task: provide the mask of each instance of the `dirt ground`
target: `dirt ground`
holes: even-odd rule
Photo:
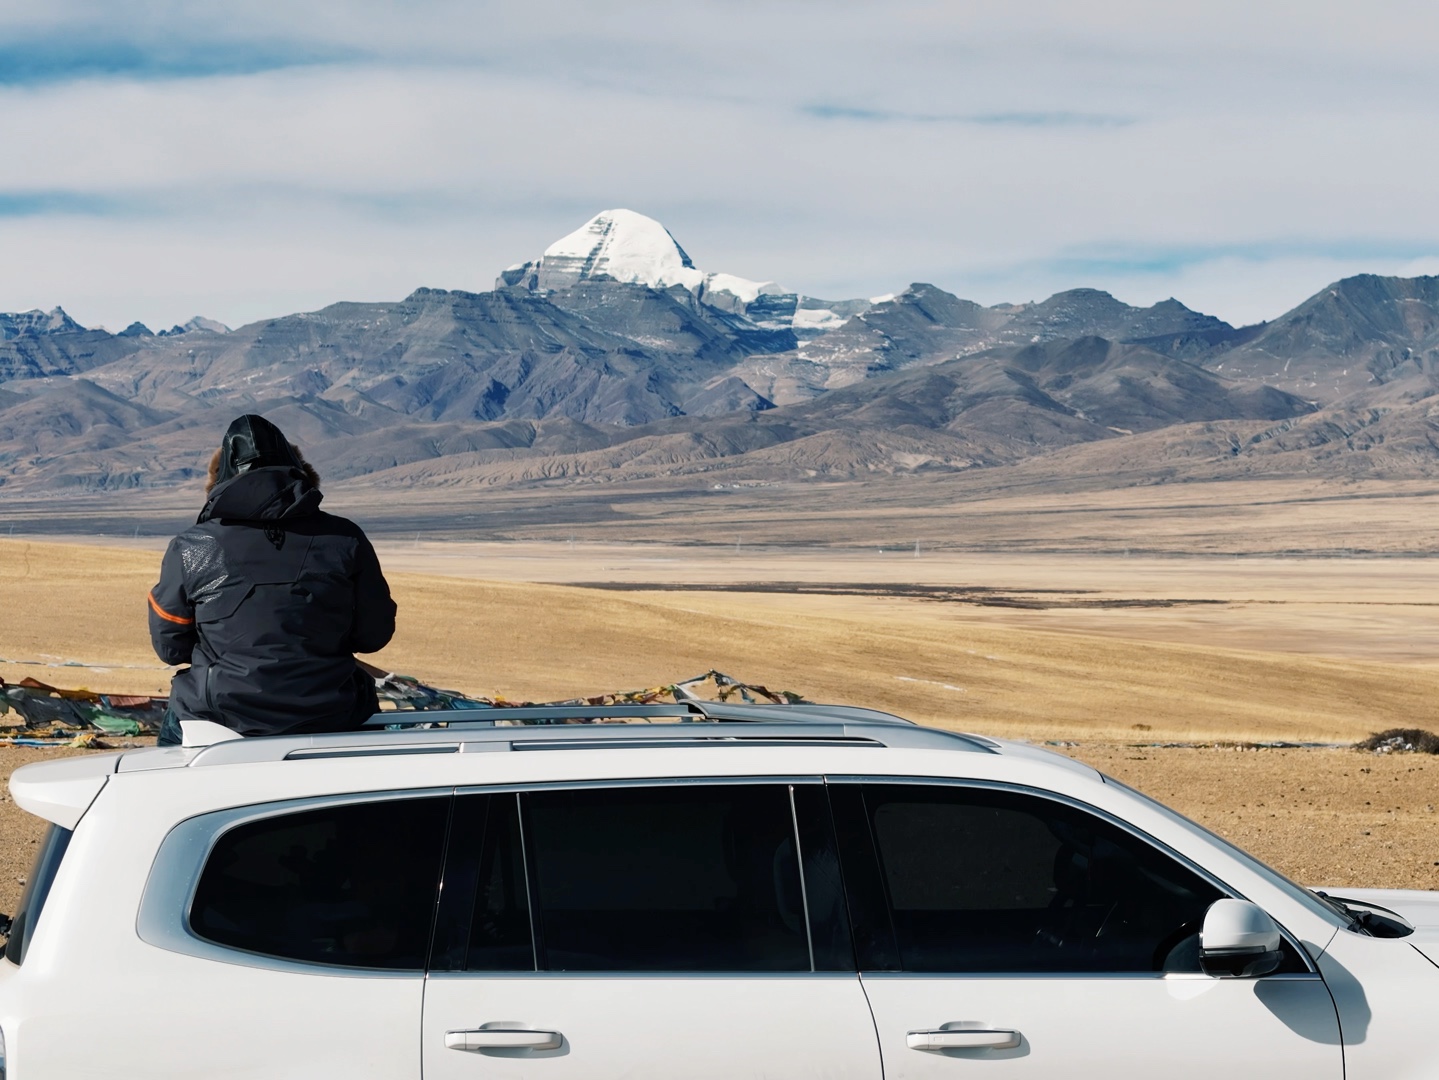
[[[1345,749],[1306,749],[1160,748],[1095,743],[1063,750],[1178,810],[1305,885],[1439,889],[1439,756],[1413,754],[1374,754]]]
[[[1144,560],[956,555],[882,560],[877,554],[737,553],[569,544],[382,546],[400,611],[396,640],[372,661],[438,685],[478,695],[543,700],[663,684],[717,668],[750,681],[797,690],[810,698],[882,708],[927,723],[1029,739],[1207,741],[1216,739],[1351,742],[1384,727],[1436,727],[1439,664],[1439,560]],[[158,548],[97,547],[0,540],[0,677],[139,693],[163,692],[169,674],[149,650],[143,597],[158,573]],[[985,602],[896,595],[886,587],[953,587]],[[776,582],[875,587],[819,594],[778,587]],[[730,591],[693,591],[695,585],[719,585]],[[563,581],[625,587],[581,588]]]
[[[1378,559],[1118,556],[772,548],[715,549],[558,541],[505,544],[379,543],[401,611],[395,643],[372,659],[382,666],[472,694],[534,701],[657,685],[715,669],[818,699],[886,709],[925,723],[1022,739],[1076,743],[1064,749],[1205,823],[1306,884],[1439,887],[1438,758],[1370,755],[1331,749],[1241,751],[1134,746],[1160,742],[1267,741],[1350,743],[1388,726],[1439,729],[1439,560],[1409,556]],[[164,692],[170,673],[149,651],[144,595],[157,576],[162,539],[83,545],[0,539],[0,678],[133,693]],[[13,909],[39,828],[7,801],[0,804],[0,911]],[[61,753],[0,746],[0,780],[16,765]]]

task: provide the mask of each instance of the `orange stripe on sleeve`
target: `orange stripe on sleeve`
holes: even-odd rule
[[[173,623],[183,625],[194,625],[194,619],[190,618],[185,618],[171,614],[164,610],[158,603],[151,592],[148,596],[150,606],[154,613],[164,620]]]

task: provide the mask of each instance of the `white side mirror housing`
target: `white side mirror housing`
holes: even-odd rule
[[[1216,977],[1249,978],[1262,976],[1273,972],[1283,960],[1281,933],[1268,913],[1249,901],[1227,898],[1215,901],[1206,912],[1200,936],[1200,964],[1205,973]]]

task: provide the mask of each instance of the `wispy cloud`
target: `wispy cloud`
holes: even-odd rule
[[[0,46],[0,86],[44,85],[82,79],[117,77],[150,80],[255,74],[298,67],[359,61],[367,56],[358,49],[327,44],[278,41],[172,41],[82,40],[48,37],[25,40],[12,40]]]
[[[142,207],[133,199],[92,193],[56,190],[40,191],[0,192],[0,218],[18,218],[44,216],[83,216],[102,217],[133,213]]]
[[[1052,274],[1078,279],[1110,275],[1150,275],[1171,274],[1218,263],[1241,263],[1259,264],[1286,261],[1323,259],[1362,264],[1388,265],[1423,259],[1434,254],[1435,242],[1427,239],[1390,240],[1347,237],[1312,237],[1267,239],[1222,244],[1118,247],[1104,246],[1059,252],[1034,264],[1036,268]]]
[[[939,113],[858,107],[832,104],[810,104],[799,109],[802,115],[818,120],[886,124],[892,123],[977,125],[995,127],[1042,128],[1087,128],[1124,127],[1138,122],[1137,116],[1103,113],[1092,113],[1065,111],[1022,111],[967,113]]]
[[[1131,115],[1061,111],[1017,111],[976,114],[967,118],[968,122],[999,127],[1010,126],[1026,128],[1052,128],[1075,127],[1088,128],[1125,127],[1139,122],[1139,118]]]

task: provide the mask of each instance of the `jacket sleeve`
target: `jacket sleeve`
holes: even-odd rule
[[[178,540],[172,540],[163,558],[160,579],[150,592],[148,597],[150,634],[153,647],[161,660],[171,665],[191,663],[193,649],[198,639],[195,623],[195,609],[186,594],[182,561],[179,553]]]
[[[382,649],[392,639],[395,629],[396,605],[392,598],[377,556],[368,539],[361,534],[357,551],[355,613],[351,642],[353,651],[359,653],[371,653]]]

